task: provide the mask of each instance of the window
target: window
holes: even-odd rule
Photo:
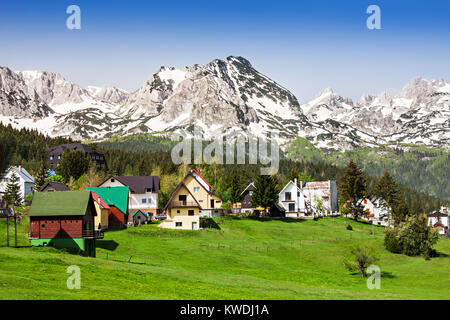
[[[249,195],[252,196],[253,192],[254,191],[249,191]]]
[[[300,192],[297,192],[297,197],[300,197]]]
[[[152,199],[150,198],[148,198],[148,202],[149,204],[152,203]]]
[[[59,161],[61,158],[61,156],[59,154],[57,158],[58,158]]]
[[[202,203],[203,201],[204,200],[199,200],[199,203]]]
[[[115,179],[114,179],[109,180],[113,183],[114,181],[115,183]]]
[[[289,212],[295,212],[295,205],[296,204],[293,203],[289,204]]]
[[[194,187],[194,192],[200,192],[200,187]]]
[[[290,201],[291,199],[291,192],[285,192],[285,199],[286,201]]]
[[[45,228],[46,226],[46,224],[41,224],[41,228]]]
[[[188,210],[188,215],[190,216],[194,216],[194,210]]]
[[[180,214],[180,210],[177,210],[177,213]]]
[[[147,188],[146,191],[147,192],[149,193],[153,190],[151,188]]]
[[[216,200],[216,203],[220,203],[220,200]]]
[[[142,204],[146,204],[147,203],[147,199],[143,198],[145,199],[140,200],[142,201]]]
[[[51,162],[54,158],[53,156],[50,156],[50,157]]]
[[[182,227],[182,222],[176,222],[176,225],[174,226],[178,227]]]

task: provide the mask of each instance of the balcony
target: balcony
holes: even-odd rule
[[[104,238],[104,234],[103,231],[99,230],[83,230],[82,233],[82,237],[86,239],[102,239]]]
[[[169,204],[169,208],[186,207],[198,207],[199,205],[194,201],[173,201]]]

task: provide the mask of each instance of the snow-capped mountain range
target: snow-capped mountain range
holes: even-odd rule
[[[450,84],[441,79],[430,80],[419,78],[413,80],[394,96],[383,93],[377,96],[365,94],[356,104],[349,98],[340,96],[328,88],[319,93],[316,98],[302,105],[292,93],[253,68],[249,61],[241,57],[229,57],[224,60],[214,60],[204,66],[196,65],[184,68],[162,67],[135,92],[129,93],[113,86],[93,87],[83,87],[67,81],[59,74],[43,71],[14,72],[6,67],[0,67],[0,121],[18,128],[27,127],[36,129],[51,136],[70,136],[75,139],[104,139],[112,136],[146,132],[165,136],[180,128],[191,128],[193,124],[201,127],[205,136],[209,138],[233,131],[251,133],[262,137],[271,132],[278,132],[281,144],[300,136],[306,138],[322,149],[344,150],[357,146],[373,146],[380,144],[401,142],[448,148],[450,139]]]

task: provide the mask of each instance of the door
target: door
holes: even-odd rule
[[[294,203],[290,203],[289,206],[289,212],[295,212],[295,204]]]
[[[211,199],[210,202],[210,206],[213,210],[214,206],[214,199]]]
[[[192,222],[192,230],[198,230],[198,223],[196,222]]]
[[[183,203],[184,204],[186,204],[187,196],[185,195],[179,195],[179,201]]]

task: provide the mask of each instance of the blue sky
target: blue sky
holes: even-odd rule
[[[62,1],[25,1],[17,0],[0,3],[0,64],[15,70],[47,70],[61,73],[68,80],[84,85],[112,84],[130,91],[135,90],[161,66],[182,66],[207,63],[215,58],[225,58],[230,55],[247,57],[254,67],[290,90],[303,102],[311,99],[324,88],[331,87],[338,93],[358,100],[363,93],[396,92],[414,77],[443,78],[450,82],[450,1],[394,1],[282,1],[249,0],[207,1]],[[71,3],[81,7],[81,30],[67,30],[66,25],[66,9]],[[366,27],[367,7],[373,3],[381,8],[381,30],[370,30]]]

